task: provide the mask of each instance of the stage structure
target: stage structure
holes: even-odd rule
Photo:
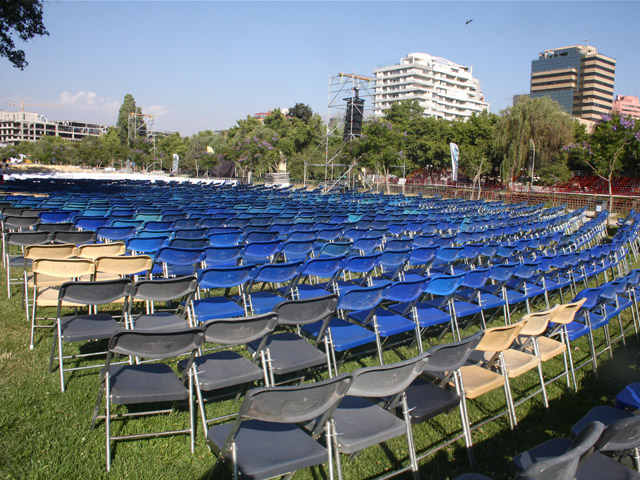
[[[340,73],[329,78],[328,97],[328,110],[326,132],[323,146],[325,151],[324,163],[311,163],[307,160],[304,165],[304,180],[306,185],[308,167],[324,167],[324,192],[330,191],[338,186],[352,188],[359,181],[366,182],[357,164],[350,162],[346,153],[350,143],[361,135],[363,120],[373,115],[373,103],[375,92],[375,78],[356,74]]]
[[[152,140],[153,143],[152,150],[154,157],[156,154],[156,136],[154,128],[155,122],[155,118],[153,115],[131,112],[128,118],[128,138],[130,145],[138,138],[146,138]],[[153,162],[147,169],[153,169],[157,162]]]

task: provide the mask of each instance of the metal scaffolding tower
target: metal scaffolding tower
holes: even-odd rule
[[[375,88],[375,78],[356,74],[340,73],[329,78],[328,97],[328,110],[326,130],[324,141],[325,154],[323,163],[304,163],[304,179],[306,185],[308,167],[324,167],[324,190],[328,191],[338,186],[345,186],[349,188],[357,182],[360,176],[358,166],[348,161],[345,151],[351,141],[361,135],[354,118],[360,114],[362,119],[373,115]]]

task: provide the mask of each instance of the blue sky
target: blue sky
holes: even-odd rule
[[[637,22],[640,17],[640,1],[584,1],[447,1],[254,2],[182,1],[76,1],[54,0],[45,2],[44,21],[50,35],[22,44],[30,64],[23,72],[14,68],[4,59],[0,59],[0,110],[17,110],[9,102],[53,104],[60,108],[25,106],[25,111],[37,111],[52,120],[78,120],[114,125],[125,94],[131,93],[144,112],[155,115],[155,128],[190,135],[205,129],[226,129],[248,115],[302,102],[326,118],[329,77],[341,72],[370,75],[376,67],[393,64],[411,52],[424,52],[472,67],[493,112],[497,113],[511,104],[513,94],[528,93],[531,61],[543,50],[586,42],[617,61],[615,94],[640,95],[640,57],[638,50]]]

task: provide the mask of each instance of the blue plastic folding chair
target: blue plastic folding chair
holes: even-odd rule
[[[382,300],[388,285],[382,285],[373,287],[355,288],[343,293],[339,297],[337,307],[341,318],[334,318],[329,322],[328,333],[329,343],[331,347],[332,363],[337,373],[340,365],[336,359],[336,352],[341,352],[344,360],[348,351],[369,344],[375,344],[377,349],[380,363],[383,364],[382,347],[378,341],[378,337],[375,332],[346,320],[348,313],[363,310],[373,313]],[[318,337],[319,331],[322,327],[322,321],[301,327],[304,331],[316,338]]]
[[[225,293],[221,295],[202,296],[193,301],[193,308],[198,321],[203,322],[214,319],[244,316],[248,314],[245,285],[250,281],[254,265],[244,265],[240,266],[207,268],[199,273],[198,282],[200,290],[226,289]],[[240,305],[230,298],[229,293],[232,288],[237,288],[239,292],[237,297],[240,301]]]
[[[246,297],[250,312],[254,314],[259,314],[271,312],[277,304],[291,298],[291,289],[295,284],[294,280],[299,274],[303,262],[288,262],[290,263],[266,264],[258,266],[252,273],[251,279],[246,290]],[[289,288],[285,287],[285,292],[283,296],[276,293],[280,285],[289,283]],[[270,291],[264,290],[269,283],[273,286]],[[242,299],[240,296],[233,298],[237,301]],[[258,290],[260,284],[262,288]]]
[[[164,278],[172,276],[194,275],[200,267],[205,257],[204,249],[195,248],[162,247],[157,253],[154,259],[154,267],[161,265]],[[151,273],[155,273],[158,269],[154,268]]]

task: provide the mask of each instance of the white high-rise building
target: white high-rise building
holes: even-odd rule
[[[479,81],[472,76],[472,67],[458,65],[446,59],[423,53],[411,53],[398,64],[375,69],[375,116],[380,118],[393,103],[408,100],[417,100],[424,109],[425,116],[432,116],[450,120],[467,118],[489,108],[489,104],[485,102]]]

